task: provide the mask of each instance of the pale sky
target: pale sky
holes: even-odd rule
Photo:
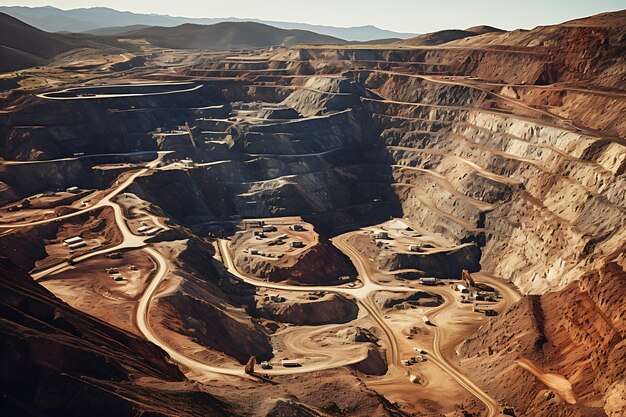
[[[370,24],[383,28],[403,32],[416,32],[421,33],[450,28],[465,28],[481,24],[487,24],[505,29],[530,28],[540,25],[557,23],[602,12],[626,9],[626,0],[434,0],[205,0],[184,0],[166,1],[144,0],[31,0],[10,1],[0,0],[0,5],[39,6],[50,5],[63,9],[100,6],[140,13],[168,14],[174,16],[201,17],[234,17],[342,26],[358,26]]]

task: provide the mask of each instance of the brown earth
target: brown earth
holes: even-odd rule
[[[65,331],[40,334],[41,316],[61,302],[30,282],[26,290],[6,280],[7,294],[19,291],[6,309],[8,341],[22,347],[35,334],[40,345],[23,348],[29,354],[15,358],[13,344],[6,351],[12,376],[24,368],[28,377],[3,384],[11,408],[57,408],[61,416],[75,403],[81,415],[96,410],[124,416],[146,411],[164,414],[199,414],[215,409],[247,415],[398,415],[399,409],[429,415],[479,415],[484,405],[430,360],[421,367],[426,385],[416,390],[403,371],[401,377],[379,375],[393,353],[404,356],[418,342],[427,346],[442,338],[441,356],[498,401],[512,405],[520,416],[620,416],[624,409],[624,263],[626,170],[624,15],[623,11],[530,30],[485,33],[438,45],[408,46],[323,45],[276,48],[248,53],[166,50],[141,44],[145,65],[96,70],[48,66],[5,77],[11,89],[0,96],[0,152],[4,159],[0,172],[3,220],[9,206],[43,192],[76,184],[91,191],[96,200],[125,178],[117,175],[154,159],[156,150],[172,151],[128,188],[135,195],[122,210],[129,217],[135,205],[169,227],[145,243],[168,259],[168,271],[156,292],[147,318],[155,334],[189,357],[227,366],[272,356],[276,333],[291,331],[293,342],[324,330],[353,354],[351,342],[370,343],[376,338],[347,331],[352,325],[372,328],[385,350],[385,359],[374,345],[367,346],[369,355],[354,368],[271,378],[277,384],[193,374],[201,383],[189,383],[154,346],[110,327],[106,322],[133,329],[133,303],[153,276],[148,262],[138,262],[142,275],[125,287],[114,287],[101,270],[116,261],[98,258],[45,280],[64,299],[85,297],[71,304],[103,321],[70,311],[87,329],[68,339]],[[265,275],[270,282],[336,284],[336,277],[355,274],[348,259],[327,242],[327,238],[364,226],[379,225],[393,217],[406,219],[433,248],[409,254],[405,240],[382,251],[361,231],[351,241],[377,284],[420,285],[377,270],[407,269],[415,276],[458,278],[462,269],[479,270],[499,286],[517,286],[525,298],[504,311],[516,298],[505,292],[494,318],[481,317],[447,288],[437,288],[447,305],[436,297],[376,297],[388,318],[302,330],[288,322],[310,317],[328,323],[330,311],[351,319],[353,305],[334,296],[328,310],[308,311],[315,303],[272,304],[267,311],[287,324],[252,318],[257,289],[226,271],[207,236],[231,237],[236,265],[249,275]],[[86,237],[104,245],[119,241],[109,209],[33,228],[1,227],[0,248],[21,266],[42,268],[66,259],[59,240],[93,227]],[[240,220],[299,216],[321,236],[297,255],[271,260],[245,254],[234,233]],[[10,221],[21,222],[76,210],[76,202],[62,200],[11,214]],[[130,81],[190,81],[179,92],[132,96],[125,89],[170,89],[172,85],[129,87]],[[67,86],[80,86],[67,101],[32,95]],[[122,84],[121,94],[106,99],[88,94],[107,91],[105,86],[86,88],[87,84]],[[429,308],[435,308],[437,326],[416,326]],[[104,159],[74,158],[73,154],[117,153]],[[71,392],[69,404],[49,389],[57,386]],[[276,107],[288,107],[286,119],[268,118]],[[22,162],[65,157],[62,161],[31,165]],[[50,347],[62,354],[43,358],[38,353]],[[123,155],[135,151],[150,151],[146,157]],[[391,350],[389,340],[398,341],[400,353]],[[86,56],[69,54],[67,63]],[[34,394],[44,388],[43,402]],[[37,309],[23,314],[34,301]]]

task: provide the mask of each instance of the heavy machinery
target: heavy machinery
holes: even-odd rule
[[[467,288],[471,291],[475,288],[475,284],[474,279],[473,279],[468,271],[464,269],[462,272],[462,281]]]
[[[246,364],[244,370],[246,374],[250,375],[254,375],[255,368],[256,362],[256,357],[252,355]]]

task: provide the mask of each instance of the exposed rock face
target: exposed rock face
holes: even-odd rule
[[[328,112],[345,110],[359,105],[359,98],[362,97],[372,98],[376,96],[365,89],[363,85],[351,80],[339,78],[323,77],[311,77],[307,81],[303,88],[293,93],[282,102],[284,104],[293,108],[301,114],[305,116],[313,116]]]
[[[194,237],[190,237],[176,253],[175,274],[184,278],[176,291],[159,299],[155,318],[160,326],[182,335],[197,343],[234,358],[242,364],[246,363],[251,356],[255,356],[260,360],[269,360],[272,356],[272,348],[267,333],[248,316],[242,306],[254,303],[252,296],[254,288],[244,283],[233,285],[230,281],[239,281],[229,277],[225,271],[219,271],[214,267],[212,257],[214,253],[212,247]]]
[[[200,298],[184,294],[164,298],[161,303],[165,308],[165,313],[161,325],[165,326],[178,333],[192,336],[194,340],[205,346],[233,357],[243,364],[252,356],[256,356],[260,360],[269,360],[272,356],[272,349],[267,337],[260,329],[255,327],[241,311],[238,317],[233,317],[233,311],[227,312]]]
[[[31,159],[48,159],[69,156],[76,152],[95,154],[118,152],[129,152],[134,149],[155,150],[157,146],[149,133],[157,128],[168,128],[183,124],[192,117],[201,117],[205,113],[211,117],[215,110],[209,106],[225,103],[210,87],[204,87],[198,90],[188,91],[191,84],[185,88],[179,87],[180,93],[172,94],[81,100],[48,100],[36,97],[26,97],[16,110],[0,117],[0,132],[4,138],[0,146],[0,151],[6,159],[26,160]],[[103,91],[93,91],[93,93],[106,93]]]
[[[0,382],[3,397],[0,406],[8,415],[44,415],[59,416],[78,415],[111,416],[134,416],[141,412],[159,416],[171,415],[174,409],[178,415],[189,415],[206,412],[216,415],[229,415],[226,404],[187,383],[184,376],[161,349],[152,344],[76,311],[59,300],[5,258],[0,258],[1,345],[2,371]],[[144,379],[150,379],[152,383],[146,384]]]
[[[460,352],[464,363],[490,391],[513,405],[524,414],[531,410],[542,415],[567,416],[591,416],[615,413],[626,405],[623,395],[623,382],[626,377],[626,331],[623,318],[626,313],[626,305],[623,301],[626,282],[626,259],[623,250],[610,258],[599,270],[586,274],[560,291],[537,296],[529,296],[513,307],[502,316],[492,321],[462,345]],[[566,403],[567,395],[559,392],[557,387],[547,387],[526,370],[515,364],[520,359],[530,360],[545,372],[557,373],[571,383],[573,403]],[[551,399],[543,393],[551,391],[556,394],[556,399]],[[504,379],[510,381],[506,388],[499,383]]]

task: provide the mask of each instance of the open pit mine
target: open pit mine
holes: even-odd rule
[[[625,10],[528,30],[504,31],[482,26],[450,39],[436,33],[387,44],[306,44],[200,49],[177,48],[141,34],[103,44],[91,42],[0,75],[0,255],[1,407],[4,416],[437,416],[620,417],[626,413],[626,14]],[[68,36],[43,32],[13,19],[15,36]]]

